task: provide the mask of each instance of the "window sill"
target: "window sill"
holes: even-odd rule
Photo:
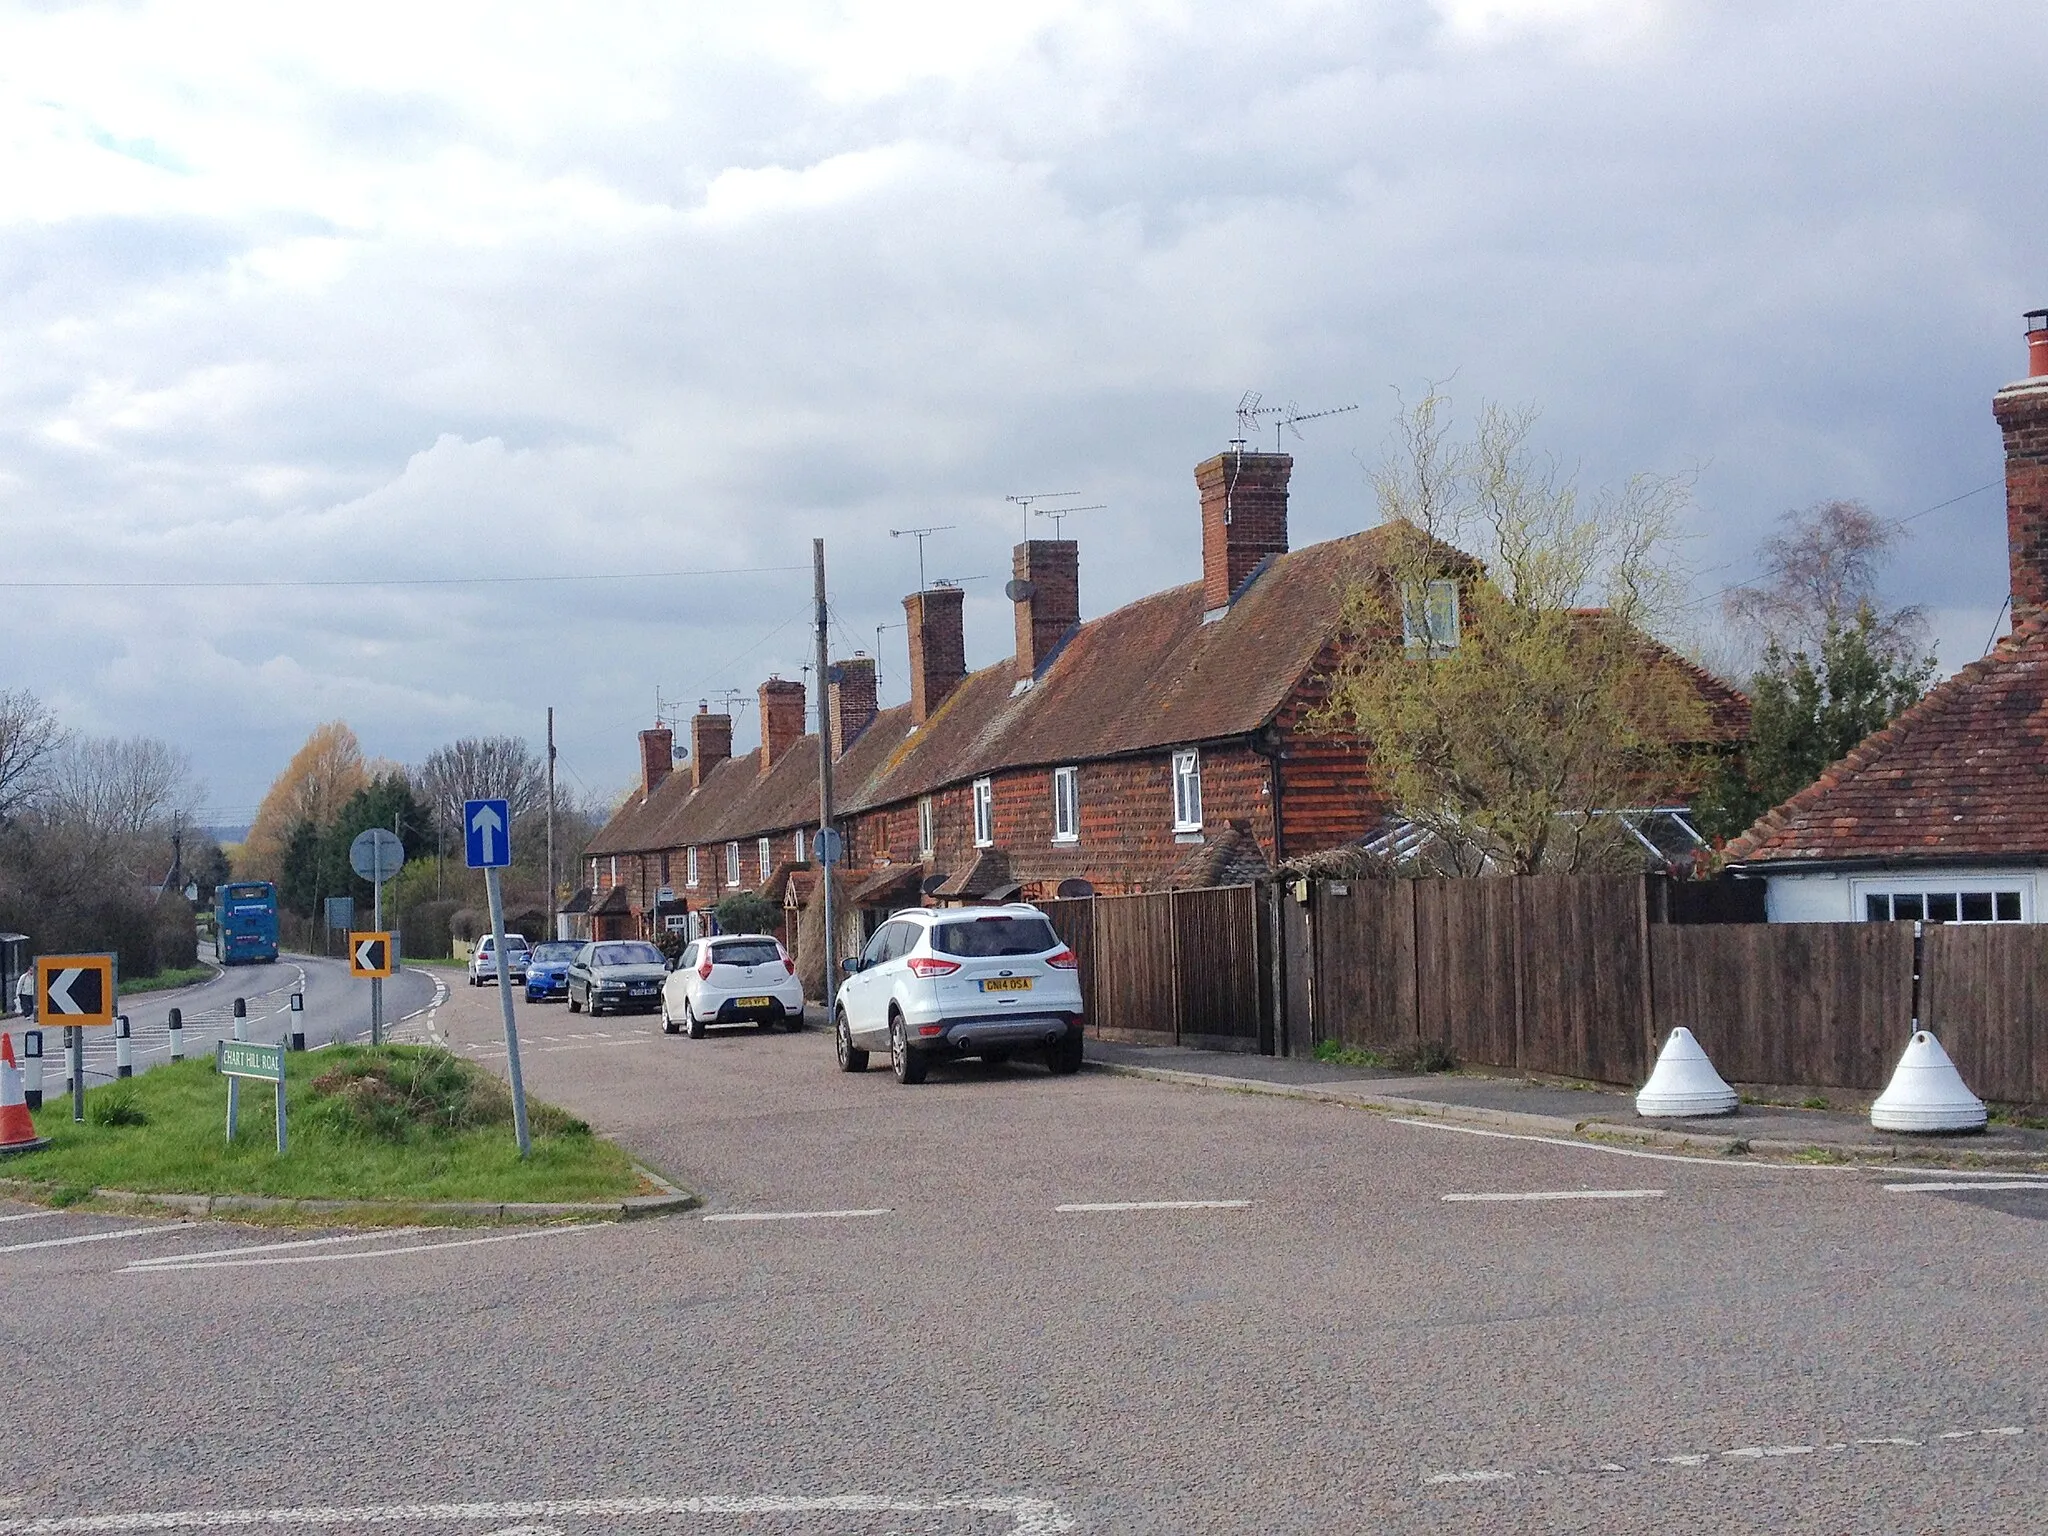
[[[1198,843],[1202,841],[1203,834],[1201,827],[1176,827],[1174,834],[1176,843]]]
[[[985,849],[994,847],[995,843],[993,839],[984,840],[980,839],[976,839],[972,845],[978,849]]]
[[[1058,846],[1073,846],[1078,845],[1080,839],[1078,834],[1055,834],[1051,839],[1052,844]]]

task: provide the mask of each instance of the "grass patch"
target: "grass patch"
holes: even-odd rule
[[[1368,1049],[1346,1046],[1332,1040],[1325,1040],[1315,1043],[1312,1052],[1313,1058],[1320,1062],[1342,1066],[1364,1068],[1384,1068],[1385,1062],[1379,1053]]]
[[[1330,1064],[1422,1074],[1456,1071],[1458,1060],[1447,1044],[1436,1041],[1415,1041],[1378,1049],[1347,1046],[1325,1039],[1312,1048],[1313,1059]]]
[[[534,1152],[524,1163],[516,1155],[509,1090],[495,1076],[436,1047],[350,1045],[287,1058],[288,1153],[275,1153],[274,1091],[266,1083],[243,1081],[237,1141],[229,1146],[224,1136],[227,1084],[206,1057],[157,1067],[138,1077],[87,1091],[85,1124],[73,1123],[68,1101],[47,1103],[33,1118],[52,1146],[8,1160],[6,1175],[41,1184],[50,1203],[74,1203],[93,1188],[314,1199],[522,1202],[601,1200],[648,1192],[626,1153],[565,1111],[528,1099]]]
[[[191,967],[165,969],[152,976],[136,979],[122,977],[119,984],[119,993],[124,997],[134,994],[169,990],[193,985],[206,981],[216,973],[215,966],[196,965]]]

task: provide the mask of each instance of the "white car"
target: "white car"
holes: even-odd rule
[[[932,1058],[974,1055],[994,1064],[1019,1053],[1041,1054],[1055,1075],[1078,1072],[1083,1060],[1083,1005],[1077,960],[1039,909],[1019,902],[1001,907],[900,910],[877,930],[860,956],[847,958],[833,1013],[839,1066],[847,1072],[865,1071],[871,1050],[888,1050],[899,1083],[922,1082]]]
[[[793,960],[773,936],[753,934],[708,936],[687,946],[664,983],[661,996],[662,1021],[666,1032],[686,1031],[690,1038],[703,1038],[707,1025],[752,1023],[767,1031],[779,1023],[791,1030],[800,1029],[804,1021],[804,995]]]
[[[494,934],[485,934],[478,941],[468,963],[468,984],[473,987],[496,983],[498,975]],[[515,933],[505,935],[506,960],[509,979],[514,984],[523,984],[526,978],[529,960],[529,947],[525,937]]]

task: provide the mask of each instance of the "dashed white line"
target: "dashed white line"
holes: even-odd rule
[[[1857,1171],[1853,1164],[1776,1163],[1650,1152],[1558,1137],[1496,1131],[1426,1119],[1390,1117],[1389,1123],[1487,1138],[1529,1142],[1632,1158],[1682,1164],[1697,1167],[1776,1172],[1791,1170],[1836,1172]]]
[[[701,1218],[704,1222],[723,1223],[743,1223],[796,1221],[872,1217],[891,1213],[891,1208],[865,1208],[857,1209],[781,1212],[752,1212],[707,1214]]]
[[[2018,1190],[2023,1189],[2048,1190],[2048,1181],[2016,1179],[1997,1179],[1978,1181],[1933,1180],[1908,1182],[1888,1183],[1882,1187],[1888,1192],[1933,1192]]]
[[[1443,1202],[1460,1203],[1533,1202],[1588,1200],[1624,1200],[1662,1197],[1666,1192],[1661,1189],[1598,1189],[1582,1190],[1480,1193],[1452,1193],[1442,1196]]]
[[[145,1268],[131,1268],[123,1272],[153,1274],[230,1267],[262,1267],[348,1261],[391,1256],[406,1256],[548,1236],[567,1235],[598,1230],[600,1223],[586,1223],[573,1226],[551,1227],[445,1242],[426,1242],[397,1247],[341,1253],[291,1254],[259,1258],[224,1258],[190,1262],[175,1259]]]
[[[2023,1425],[1943,1431],[1924,1440],[1900,1436],[1880,1436],[1833,1443],[1741,1446],[1720,1451],[1677,1454],[1647,1458],[1643,1466],[1698,1469],[1718,1460],[1753,1464],[1823,1454],[1890,1447],[1927,1448],[1935,1444],[1982,1438],[2010,1438],[2026,1434]],[[1425,1486],[1445,1486],[1513,1481],[1521,1477],[1555,1477],[1593,1473],[1622,1473],[1631,1469],[1618,1462],[1607,1461],[1554,1467],[1469,1469],[1428,1473],[1419,1480]]]
[[[326,1246],[336,1244],[361,1242],[409,1235],[423,1229],[413,1228],[393,1228],[376,1231],[266,1244],[253,1245],[132,1260],[126,1268],[136,1270],[174,1265],[221,1257],[236,1257],[248,1254]]]
[[[61,1213],[54,1210],[38,1210],[24,1213],[0,1216],[0,1223],[9,1223],[50,1217]]]
[[[1060,1204],[1054,1208],[1056,1212],[1064,1213],[1206,1210],[1239,1210],[1252,1208],[1251,1200],[1180,1200],[1176,1201],[1105,1202]]]
[[[0,1254],[52,1248],[187,1230],[185,1223],[171,1223],[163,1225],[101,1231],[58,1238],[14,1244],[0,1247]]]

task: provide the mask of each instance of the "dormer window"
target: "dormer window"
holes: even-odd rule
[[[1460,639],[1460,617],[1458,585],[1448,577],[1404,583],[1402,595],[1403,634],[1405,646],[1412,652],[1438,653],[1456,650]]]

